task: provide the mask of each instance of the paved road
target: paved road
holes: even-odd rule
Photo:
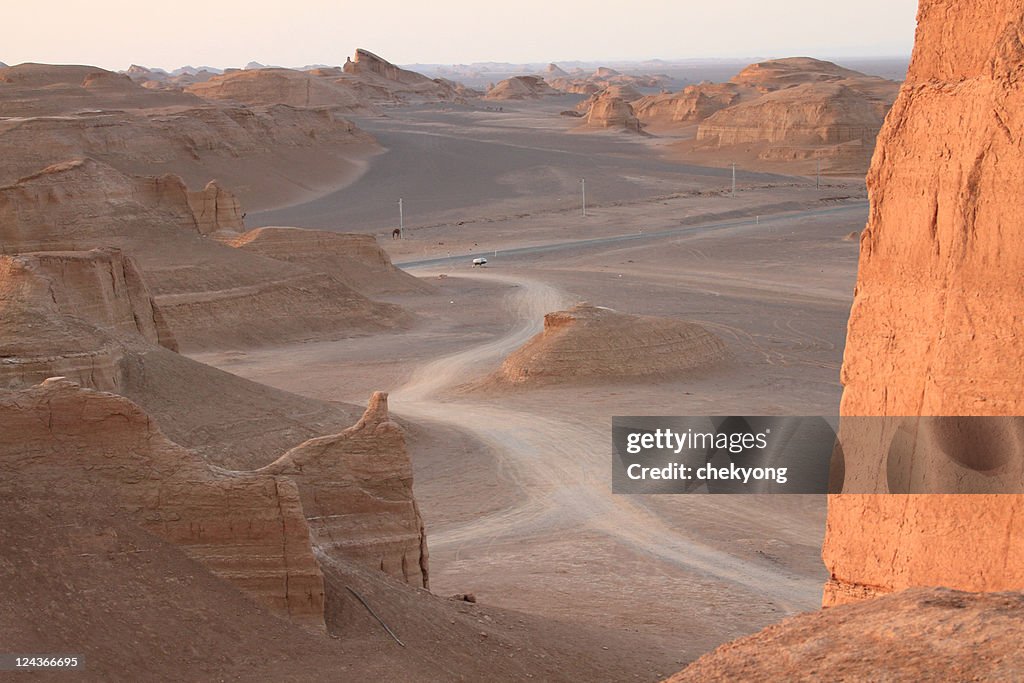
[[[518,258],[533,255],[563,252],[578,252],[584,249],[629,242],[655,242],[662,239],[710,232],[753,225],[754,218],[745,218],[716,221],[651,232],[634,233],[598,238],[571,241],[501,250],[481,251],[462,255],[398,262],[394,265],[407,270],[443,266],[457,263],[464,264],[473,258],[484,257]],[[826,208],[761,216],[760,225],[767,228],[777,224],[809,217],[837,215],[860,212],[867,216],[868,202],[864,201]]]

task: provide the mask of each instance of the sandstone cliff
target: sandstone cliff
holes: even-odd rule
[[[103,111],[94,108],[67,114],[58,102],[50,114],[0,119],[0,143],[6,151],[0,173],[0,185],[9,184],[50,165],[81,157],[96,158],[126,173],[171,173],[183,177],[189,184],[203,186],[214,176],[232,188],[250,209],[265,207],[330,190],[357,170],[361,162],[379,150],[373,138],[331,110],[273,106],[254,108],[220,105]],[[33,102],[48,103],[49,95],[32,92]],[[0,86],[0,111],[5,111],[4,90]]]
[[[30,385],[60,374],[92,388],[115,391],[123,385],[120,364],[124,357],[124,349],[119,340],[127,336],[137,336],[150,343],[176,350],[176,342],[133,262],[118,250],[107,249],[85,252],[46,252],[0,257],[0,328],[6,332],[0,335],[0,386],[13,387]]]
[[[408,316],[396,306],[373,302],[330,275],[321,274],[299,266],[227,246],[204,237],[184,183],[176,176],[130,177],[96,161],[87,160],[58,165],[0,189],[0,251],[8,253],[61,250],[82,250],[110,246],[121,248],[137,262],[171,331],[184,348],[221,348],[272,343],[276,341],[344,336],[366,330],[391,328],[406,324]]]
[[[433,291],[433,287],[424,280],[411,275],[393,265],[388,255],[371,235],[342,233],[285,227],[263,227],[235,236],[227,243],[234,247],[274,259],[284,261],[333,276],[359,293],[370,296],[396,293]]]
[[[55,503],[85,496],[102,497],[143,528],[184,548],[189,554],[263,604],[299,622],[323,629],[324,590],[323,578],[313,552],[297,486],[285,477],[225,472],[210,467],[193,454],[167,439],[144,412],[123,397],[81,388],[66,379],[51,379],[32,389],[19,392],[0,392],[0,485],[4,498],[16,497],[23,501],[44,498]]]
[[[606,90],[596,97],[590,102],[584,125],[590,128],[614,128],[640,132],[641,126],[631,106],[624,98],[617,96],[611,91]]]
[[[337,78],[324,77],[313,73],[281,68],[265,68],[261,69],[232,71],[186,87],[187,92],[203,99],[234,102],[252,106],[285,105],[296,107],[332,107],[344,112],[357,113],[373,113],[369,103],[362,101],[356,91],[345,82],[338,82]]]
[[[243,213],[238,198],[230,191],[224,188],[216,181],[211,181],[200,191],[188,192],[187,197],[189,205],[196,219],[198,232],[203,235],[211,235],[222,232],[239,233],[244,231]]]
[[[719,94],[732,91],[735,97],[728,106],[721,107],[699,120],[696,136],[696,149],[709,151],[727,149],[735,156],[746,156],[769,162],[787,162],[816,159],[823,162],[822,170],[838,173],[859,173],[868,165],[877,135],[899,87],[897,83],[851,71],[831,63],[807,58],[793,58],[752,65],[735,77]]]
[[[614,377],[635,377],[679,373],[709,367],[722,362],[727,356],[726,347],[722,341],[699,325],[680,320],[623,314],[610,309],[581,304],[568,310],[546,314],[544,321],[544,330],[506,358],[495,378],[498,383],[515,385],[570,381],[576,379],[597,380]]]
[[[769,92],[788,88],[797,85],[819,82],[834,82],[846,79],[858,79],[866,77],[862,73],[844,68],[831,62],[805,57],[795,57],[767,61],[753,64],[745,68],[731,79],[731,83],[740,86],[750,86],[765,92]]]
[[[768,168],[784,162],[789,172],[815,171],[819,160],[823,172],[860,173],[867,168],[878,132],[900,86],[897,82],[866,75],[828,62],[807,58],[787,58],[750,65],[726,83],[700,83],[678,92],[647,96],[630,102],[639,120],[654,132],[683,137],[676,148],[685,158],[713,162],[727,152],[730,158]]]
[[[325,555],[381,570],[414,585],[429,588],[426,538],[423,521],[413,496],[411,463],[407,454],[403,429],[389,418],[386,394],[379,392],[372,397],[365,413],[358,423],[340,434],[313,439],[294,448],[273,463],[261,469],[259,473],[287,476],[296,482],[314,545]]]
[[[1018,381],[1024,366],[1020,342],[1024,329],[1019,303],[1024,283],[1024,256],[1015,227],[1024,222],[1024,210],[1005,188],[1018,186],[1024,174],[1024,150],[1021,145],[1024,53],[1019,33],[1024,9],[1016,0],[989,0],[971,5],[942,0],[922,1],[914,53],[907,80],[881,134],[868,180],[872,203],[869,223],[861,238],[861,260],[843,367],[842,415],[1020,415],[1024,410]],[[1024,499],[1020,496],[843,495],[831,497],[824,557],[832,578],[824,598],[829,605],[918,585],[943,585],[971,591],[1024,590]],[[900,421],[894,420],[871,440],[844,433],[846,469],[852,476],[861,468],[882,468]]]
[[[854,141],[870,144],[876,138],[891,102],[884,100],[875,100],[854,86],[840,83],[805,83],[780,90],[770,92],[757,99],[719,110],[701,123],[697,135],[698,140],[724,146],[751,143],[802,145],[832,145]]]
[[[690,86],[679,92],[647,96],[633,103],[637,117],[645,124],[676,124],[697,123],[717,112],[737,103],[740,97],[740,88],[732,84],[703,83]]]

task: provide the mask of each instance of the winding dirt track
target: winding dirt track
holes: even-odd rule
[[[504,303],[514,315],[517,323],[499,339],[423,364],[406,385],[391,393],[391,405],[396,413],[416,420],[443,423],[469,432],[491,447],[502,474],[522,489],[518,504],[430,534],[430,550],[469,548],[540,535],[565,534],[586,529],[600,532],[633,551],[642,552],[685,570],[764,596],[786,613],[818,609],[821,587],[820,580],[797,575],[782,568],[760,565],[703,544],[684,530],[671,526],[633,497],[611,494],[610,437],[605,426],[550,413],[539,414],[463,401],[440,401],[435,397],[445,389],[467,382],[496,367],[503,357],[541,330],[544,314],[572,304],[564,293],[540,281],[481,272],[473,277],[514,285]],[[699,505],[716,506],[715,496],[700,496]]]

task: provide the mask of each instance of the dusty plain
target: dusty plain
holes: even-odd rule
[[[377,297],[415,313],[411,329],[331,341],[193,354],[196,359],[258,382],[318,400],[364,404],[373,390],[389,391],[391,411],[407,430],[415,477],[414,488],[426,525],[434,594],[475,593],[480,606],[532,615],[572,642],[578,653],[626,654],[636,680],[656,680],[718,645],[794,614],[818,608],[827,574],[820,558],[825,516],[824,496],[614,496],[610,489],[612,415],[836,415],[840,396],[839,371],[857,266],[858,238],[868,213],[864,183],[857,178],[822,178],[739,170],[736,196],[731,193],[731,169],[688,165],[673,159],[665,141],[621,132],[569,134],[573,122],[555,116],[566,102],[503,103],[501,112],[442,106],[390,109],[386,116],[354,119],[387,149],[356,182],[312,201],[248,209],[246,228],[281,225],[375,234],[394,262],[431,285],[430,291]],[[593,378],[533,388],[500,387],[486,381],[508,355],[541,330],[544,315],[584,301],[631,314],[662,316],[699,323],[725,341],[729,359],[716,366],[672,376],[630,380]],[[405,237],[392,240],[403,198]],[[580,178],[586,178],[587,216],[582,215]],[[484,268],[471,265],[481,255],[489,260]]]

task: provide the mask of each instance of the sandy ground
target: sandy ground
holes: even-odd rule
[[[660,147],[672,141],[618,132],[572,133],[581,120],[557,115],[560,110],[571,109],[580,97],[569,96],[536,102],[491,103],[504,111],[453,110],[444,112],[431,108],[398,112],[383,118],[353,118],[360,127],[372,133],[387,150],[358,181],[316,200],[278,210],[249,212],[246,226],[292,225],[357,232],[380,232],[399,226],[398,198],[402,198],[406,228],[471,221],[528,212],[551,211],[578,207],[581,201],[580,179],[585,178],[589,202],[593,205],[692,191],[723,188],[731,184],[731,169],[698,166],[660,158]],[[748,186],[793,180],[780,174],[749,172],[740,167],[737,182]]]
[[[840,394],[838,375],[856,271],[857,242],[842,238],[864,226],[863,184],[834,182],[818,190],[807,178],[742,174],[738,196],[723,195],[730,179],[719,169],[694,169],[664,162],[649,145],[615,137],[536,133],[520,159],[530,112],[492,114],[506,127],[482,123],[485,114],[415,112],[378,121],[382,141],[390,148],[359,181],[340,193],[259,218],[270,223],[374,232],[391,225],[392,198],[417,176],[421,196],[446,197],[446,204],[407,224],[406,240],[383,242],[395,260],[438,286],[435,293],[392,298],[419,316],[410,332],[228,354],[203,354],[199,359],[248,378],[314,398],[362,403],[373,389],[389,390],[393,412],[407,425],[416,478],[415,490],[427,523],[432,589],[439,594],[474,591],[482,603],[614,633],[644,636],[593,646],[643,648],[650,664],[640,677],[666,674],[718,644],[777,621],[781,616],[818,607],[826,574],[819,556],[826,512],[823,496],[612,496],[610,489],[612,415],[837,414]],[[543,314],[584,300],[630,313],[675,317],[700,322],[724,338],[733,357],[725,367],[680,378],[501,391],[466,388],[541,328]],[[593,168],[596,187],[615,188],[580,216],[577,173]],[[491,252],[487,268],[471,268],[467,254]],[[438,167],[400,169],[418,158]],[[451,220],[458,200],[463,224]],[[643,181],[623,182],[623,174],[634,174]]]

